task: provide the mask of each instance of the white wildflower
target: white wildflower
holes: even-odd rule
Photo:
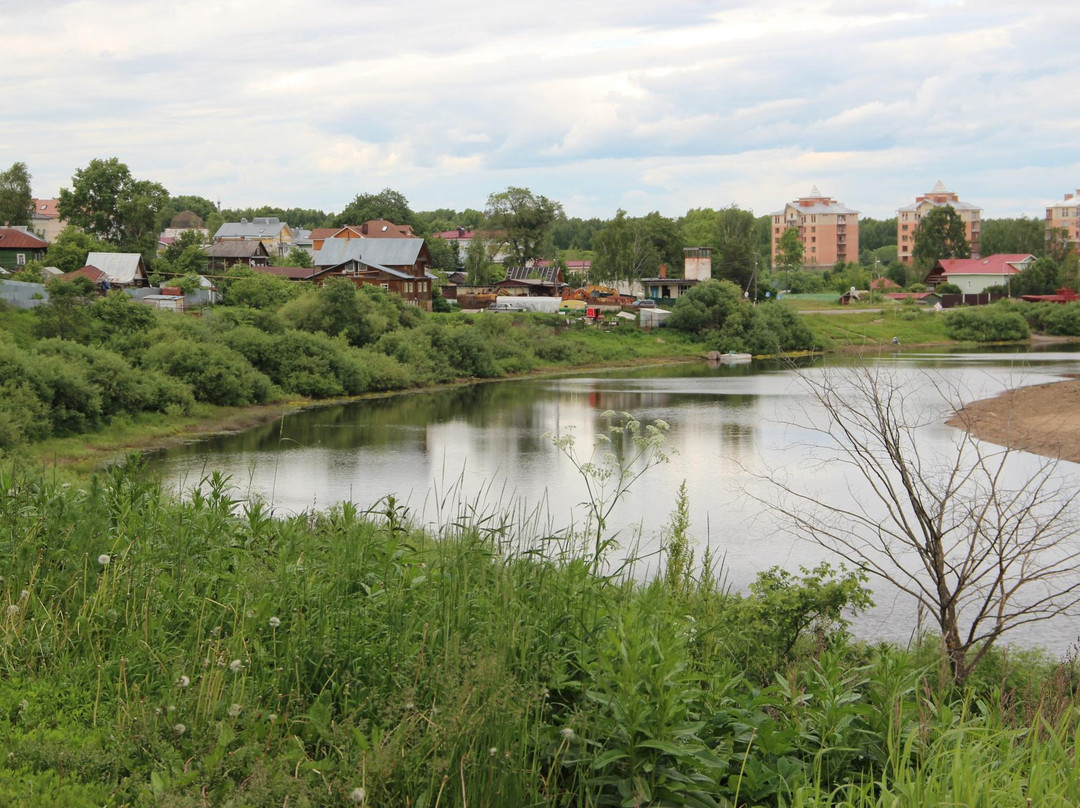
[[[280,626],[281,620],[277,616],[273,616],[269,618],[269,624],[272,628],[276,628]]]
[[[235,659],[229,663],[229,667],[232,672],[239,672],[243,666],[241,660]]]
[[[235,718],[239,716],[243,709],[241,705],[233,703],[229,708],[228,713],[231,718]]]
[[[366,791],[363,787],[358,787],[353,789],[350,795],[350,800],[356,804],[363,804],[366,799]]]
[[[111,561],[111,555],[104,553],[99,555],[97,561],[102,566],[107,566]]]

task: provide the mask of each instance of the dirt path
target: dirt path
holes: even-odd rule
[[[1080,463],[1080,378],[1061,381],[1007,391],[993,398],[968,404],[947,422],[951,426],[968,429],[973,435],[985,441],[1042,455]]]

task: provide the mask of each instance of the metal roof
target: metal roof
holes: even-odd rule
[[[341,239],[331,238],[325,241],[322,248],[315,254],[315,265],[320,267],[335,266],[351,260],[355,260],[370,266],[413,266],[416,262],[424,243],[423,239],[413,238]]]
[[[224,238],[230,239],[247,238],[277,238],[288,225],[273,217],[257,217],[250,221],[224,223],[214,235],[215,239]]]
[[[137,276],[141,261],[141,255],[136,253],[89,252],[86,261],[86,266],[92,266],[102,271],[111,283],[122,284],[128,284],[133,282]]]

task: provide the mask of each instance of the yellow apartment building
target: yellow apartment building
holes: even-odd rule
[[[821,194],[815,185],[809,195],[787,204],[783,210],[771,214],[772,222],[772,255],[775,263],[779,239],[788,228],[797,228],[804,248],[803,261],[805,266],[833,266],[837,261],[850,262],[858,260],[859,250],[858,220],[859,212]]]
[[[952,206],[965,224],[965,236],[971,247],[971,258],[980,258],[981,208],[973,204],[961,201],[956,193],[947,190],[943,183],[939,180],[930,192],[917,197],[914,203],[897,209],[897,236],[898,258],[902,263],[910,264],[912,260],[915,230],[922,217],[937,207]]]

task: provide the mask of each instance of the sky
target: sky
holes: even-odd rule
[[[865,215],[884,219],[941,180],[963,200],[981,205],[985,217],[1044,215],[1046,204],[1080,188],[1080,78],[1075,67],[1080,3],[989,0],[828,1],[698,0],[471,0],[465,3],[248,0],[37,0],[33,4],[0,0],[0,45],[9,108],[0,115],[0,168],[27,162],[37,197],[52,197],[94,158],[118,157],[138,179],[159,181],[173,194],[199,194],[229,207],[268,205],[340,211],[357,195],[390,187],[406,195],[413,210],[483,208],[489,194],[519,185],[562,203],[567,216],[611,218],[619,210],[680,216],[690,208],[736,205],[764,215],[817,188]]]

